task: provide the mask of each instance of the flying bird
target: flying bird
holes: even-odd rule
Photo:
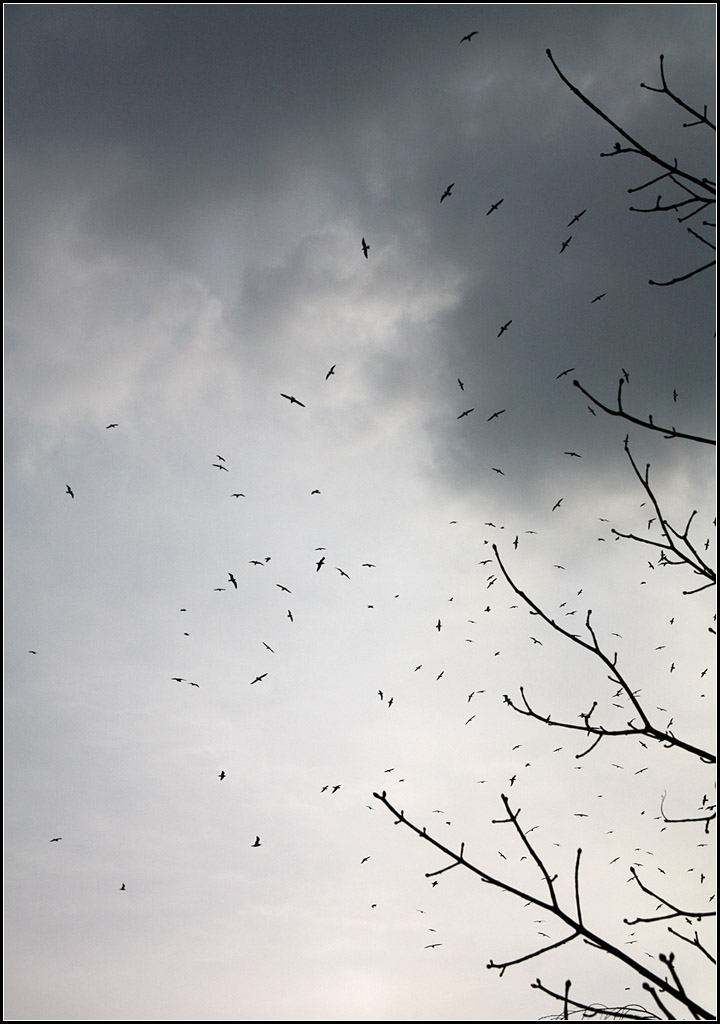
[[[493,212],[498,209],[501,204],[504,200],[503,198],[491,205],[490,209],[487,211],[486,216],[491,214]]]
[[[294,620],[291,610],[288,610],[287,612],[287,616],[290,620],[292,623]]]
[[[330,368],[326,374],[325,379],[328,380],[330,376],[334,374],[336,366],[336,364],[333,364]]]
[[[552,511],[556,510],[560,505],[564,499],[562,498],[555,503],[556,504],[552,507]]]
[[[363,236],[362,241],[362,250],[365,258],[367,259],[368,258],[369,246],[366,242],[366,241]]]
[[[57,842],[61,841],[63,837],[55,837],[50,840],[50,842]]]
[[[440,202],[445,201],[443,200],[450,196],[455,183],[450,183],[446,188],[444,192],[441,197]]]
[[[580,218],[588,211],[585,209],[574,216],[567,226],[569,227],[580,220]]]
[[[217,468],[224,471],[229,472],[229,471],[226,466],[225,466],[220,463],[215,463],[217,464],[212,464],[214,468]]]
[[[581,458],[583,457],[579,454],[573,451],[564,451],[564,454],[571,457]]]
[[[497,336],[499,338],[509,327],[512,322],[512,320],[510,320],[502,326]]]
[[[479,32],[476,30],[474,30],[462,37],[460,42],[467,41],[471,41],[471,39]]]
[[[458,417],[457,415],[457,419],[463,418],[463,417],[467,416],[474,411],[474,407],[463,411]]]
[[[604,298],[607,293],[601,293],[596,296],[592,301],[591,299],[591,304],[601,300],[603,298]]]
[[[345,572],[342,568],[336,567],[337,571],[344,577],[350,579],[349,575]]]
[[[288,395],[282,392],[280,396],[285,398],[292,404],[297,404],[302,407],[306,406],[300,401],[292,395]]]
[[[74,500],[74,493],[70,486],[66,484],[66,493],[69,494]]]
[[[233,585],[236,590],[238,589],[237,583],[236,579],[232,573],[228,573],[228,579]]]
[[[122,883],[119,891],[126,891],[126,887],[125,883]]]
[[[435,628],[440,632],[442,627],[441,621],[439,618]]]
[[[489,422],[494,419],[498,417],[506,411],[505,408],[494,413],[488,418],[487,422]]]
[[[250,685],[252,685],[258,682],[263,680],[268,674],[267,672],[263,673],[263,674],[256,676],[256,678],[252,680]]]
[[[226,778],[226,774],[223,769],[221,772],[218,777],[221,781],[225,779]]]
[[[560,253],[564,252],[567,247],[572,239],[572,236],[569,236],[568,239],[563,242],[561,248]]]
[[[252,845],[252,848],[256,848],[261,846],[261,844],[259,836],[256,836],[255,841]]]
[[[321,556],[321,557],[316,564],[316,571],[319,571],[325,561],[325,556]]]
[[[556,376],[556,379],[561,379],[561,378],[569,373],[574,371],[575,370],[574,366],[566,369],[560,373]]]
[[[118,427],[119,424],[117,423],[111,423],[107,425],[105,429],[109,429]]]
[[[276,584],[276,588],[277,587],[283,591],[289,593],[291,593],[290,589],[285,586],[280,584]]]
[[[318,489],[314,489],[311,491],[311,495],[320,494],[321,494],[321,491]]]
[[[464,381],[463,383],[459,377],[457,380],[460,389],[464,391]]]
[[[241,492],[236,492],[231,494],[234,498],[245,497],[245,494]]]
[[[263,642],[263,646],[271,653],[274,653],[274,651],[267,643]]]
[[[493,471],[501,475],[505,475],[503,471],[501,469],[494,467],[492,467]]]

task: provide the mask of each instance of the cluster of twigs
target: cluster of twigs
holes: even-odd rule
[[[615,130],[627,144],[616,142],[612,151],[601,153],[601,157],[612,157],[624,154],[635,154],[662,168],[662,173],[640,185],[627,189],[631,195],[663,181],[671,183],[680,191],[680,197],[664,200],[662,194],[657,195],[654,205],[647,207],[630,207],[631,211],[643,213],[674,212],[682,215],[677,219],[681,223],[714,207],[716,202],[716,183],[708,178],[700,178],[679,167],[677,157],[670,161],[653,152],[632,136],[581,92],[562,72],[548,49],[546,53],[555,70],[562,81],[581,101]],[[693,121],[683,123],[682,128],[690,128],[700,125],[715,131],[715,124],[707,117],[707,104],[701,113],[689,106],[668,87],[664,67],[664,56],[660,55],[661,87],[655,87],[640,83],[642,88],[665,95],[677,105],[693,117]],[[649,280],[650,285],[667,286],[677,284],[713,267],[717,261],[713,259],[689,272],[664,281]],[[715,251],[715,245],[689,226],[688,232],[706,246]],[[715,222],[704,219],[701,226],[710,229],[715,228]]]

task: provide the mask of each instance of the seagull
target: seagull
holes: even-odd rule
[[[50,842],[57,842],[61,841],[63,837],[55,837],[50,840]]]
[[[439,618],[435,628],[440,632],[442,627],[441,621]]]
[[[369,245],[368,245],[363,236],[362,241],[362,250],[365,258],[367,259],[368,257]]]
[[[74,493],[70,486],[66,484],[66,493],[69,494],[74,500]]]
[[[255,841],[252,845],[252,848],[256,848],[261,846],[261,844],[259,836],[256,836]]]
[[[459,377],[457,380],[460,389],[464,391],[464,381],[463,383]]]
[[[297,404],[302,407],[305,407],[305,405],[292,395],[288,395],[281,392],[281,397],[286,398],[292,404]]]
[[[316,564],[316,571],[319,571],[325,561],[325,556],[321,556],[321,557]]]
[[[464,411],[458,416],[455,418],[459,419],[464,417],[467,416],[474,411],[474,407]]]
[[[238,588],[237,583],[237,582],[233,574],[229,572],[229,582],[231,582],[237,591]]]
[[[231,494],[234,498],[245,497],[245,494],[241,492],[236,492]]]
[[[263,642],[263,646],[271,653],[274,653],[274,651],[267,643]]]
[[[229,471],[226,466],[225,466],[220,463],[215,463],[217,464],[212,464],[214,468],[217,468],[224,471],[229,472]]]
[[[493,471],[501,475],[505,475],[503,471],[501,469],[494,467],[492,467]]]
[[[503,409],[494,413],[488,418],[487,422],[489,422],[495,418],[499,417],[502,414],[507,410]]]
[[[512,322],[512,320],[510,320],[502,326],[497,336],[499,338],[509,327]]]
[[[338,791],[341,787],[341,785],[339,784],[333,786],[331,792],[334,793]]]
[[[369,860],[370,858],[370,856],[366,856],[361,860],[361,864],[363,864]]]
[[[344,577],[350,579],[349,575],[342,569],[338,567],[336,567],[337,571]]]
[[[336,366],[336,364],[333,364],[330,368],[326,374],[325,379],[328,380],[330,376],[334,374]]]
[[[602,293],[598,295],[592,300],[591,299],[591,304],[601,300],[603,298],[604,298],[607,293]]]
[[[223,769],[221,772],[218,777],[221,781],[225,779],[226,778],[226,774]]]
[[[280,584],[276,584],[276,588],[277,587],[283,591],[289,593],[291,593],[290,589],[285,586]]]
[[[564,451],[565,455],[573,457],[581,458],[583,457],[579,454],[573,451]]]
[[[504,200],[504,197],[497,202],[491,205],[491,207],[487,212],[486,216],[491,214],[493,212],[498,209],[501,204]]]
[[[442,204],[442,201],[451,195],[451,191],[455,183],[450,183],[446,188],[444,192],[441,197],[440,201]]]
[[[569,227],[576,222],[578,222],[587,210],[585,209],[574,216],[567,226]]]
[[[561,379],[561,378],[569,373],[574,371],[575,370],[574,366],[566,369],[556,376],[556,379]]]
[[[371,563],[362,563],[362,566],[365,567],[376,567],[375,564]]]
[[[288,610],[287,615],[287,616],[290,620],[292,623],[294,621],[293,616],[291,610]]]
[[[122,883],[119,891],[126,891],[126,887],[125,883]]]
[[[321,494],[321,491],[318,489],[314,489],[311,491],[311,495],[320,494]]]
[[[476,30],[474,30],[462,37],[460,42],[467,41],[471,41],[471,39],[479,32]]]
[[[118,427],[119,424],[117,423],[111,423],[107,425],[105,429],[109,429]]]
[[[257,677],[253,680],[252,680],[250,685],[252,685],[262,680],[269,674],[266,672],[261,675],[255,676]]]
[[[572,236],[569,236],[568,239],[563,242],[561,248],[560,253],[564,252],[567,247],[572,239]]]
[[[552,511],[556,510],[560,505],[564,499],[560,498],[555,504],[552,509]]]

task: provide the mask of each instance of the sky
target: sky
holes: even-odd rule
[[[714,175],[714,135],[657,92],[660,53],[671,89],[714,118],[716,6],[708,4],[527,5],[58,5],[5,4],[5,663],[5,1020],[520,1020],[559,1012],[532,982],[612,1006],[649,1003],[636,976],[579,942],[499,972],[485,965],[520,958],[567,934],[559,923],[458,869],[427,878],[450,862],[396,821],[372,794],[381,791],[414,822],[488,872],[544,897],[544,881],[503,814],[507,795],[572,907],[576,848],[583,848],[583,913],[594,928],[661,972],[658,955],[674,951],[687,988],[708,999],[714,985],[702,955],[659,925],[623,924],[656,908],[629,873],[688,910],[711,899],[713,847],[701,824],[665,825],[660,816],[688,817],[712,796],[713,769],[678,750],[609,738],[583,759],[587,739],[518,715],[503,699],[523,690],[540,713],[574,721],[596,701],[607,723],[619,716],[604,666],[531,613],[500,573],[492,545],[517,586],[566,628],[582,633],[589,608],[600,643],[644,695],[658,725],[707,748],[714,743],[714,590],[683,596],[697,581],[688,567],[658,565],[657,549],[614,537],[612,529],[654,538],[648,501],[623,449],[623,439],[680,532],[693,509],[692,537],[714,562],[714,449],[650,432],[592,408],[572,380],[611,405],[623,374],[625,409],[693,434],[715,433],[714,270],[670,287],[651,287],[707,262],[709,250],[674,214],[638,214],[667,183],[629,194],[656,174],[639,156],[609,156],[619,136],[566,88],[548,59],[631,135],[700,176]]]

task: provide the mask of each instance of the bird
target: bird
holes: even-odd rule
[[[324,380],[328,380],[330,376],[334,374],[336,366],[336,364],[333,364],[327,372]]]
[[[345,572],[342,568],[336,567],[337,571],[344,577],[350,579],[349,575]]]
[[[467,416],[474,411],[474,407],[463,411],[457,418],[458,419],[462,418]]]
[[[596,296],[592,301],[591,299],[591,304],[601,300],[603,298],[604,298],[607,293],[601,293]]]
[[[362,563],[362,566],[365,567],[375,567],[377,566],[373,563]]]
[[[584,209],[584,210],[574,216],[567,226],[569,227],[576,222],[580,220],[580,219],[584,214],[588,210]]]
[[[563,242],[561,248],[560,253],[564,252],[567,247],[572,239],[572,235],[568,237],[568,239]]]
[[[366,856],[361,860],[361,864],[363,864],[369,860],[370,858],[370,856]]]
[[[501,327],[499,332],[497,336],[499,338],[509,327],[512,322],[512,320],[510,320],[502,326]]]
[[[117,423],[111,423],[107,425],[105,429],[109,429],[118,427],[119,424]]]
[[[250,685],[252,685],[258,682],[263,680],[268,674],[267,672],[263,673],[263,674],[256,676],[256,678],[252,680]]]
[[[311,495],[320,494],[321,494],[321,491],[318,489],[314,489],[311,491]]]
[[[565,455],[578,458],[582,458],[582,456],[574,451],[564,451]]]
[[[471,41],[471,39],[479,32],[476,30],[474,30],[462,37],[460,42],[467,41]]]
[[[263,566],[265,565],[265,561],[255,560],[250,560],[248,564]]]
[[[291,593],[290,589],[285,586],[280,584],[276,584],[276,588],[277,587],[283,591],[289,593]]]
[[[332,787],[331,793],[335,793],[341,788],[341,784],[337,784]]]
[[[126,887],[125,883],[122,883],[119,891],[126,891]]]
[[[439,618],[438,620],[435,628],[439,631],[437,632],[441,631],[442,626],[441,621]]]
[[[294,620],[291,610],[288,610],[287,612],[287,616],[290,620],[292,623]]]
[[[464,391],[464,382],[459,378],[457,378],[458,386],[459,384],[460,389]]]
[[[441,204],[447,197],[451,196],[450,195],[455,183],[452,183],[447,186],[440,199]]]
[[[70,486],[71,485],[66,485],[66,493],[70,495],[70,497],[74,499],[74,493]]]
[[[252,844],[252,848],[256,848],[261,846],[261,844],[259,836],[256,836],[254,843]]]
[[[271,653],[274,653],[274,651],[267,643],[263,642],[263,646]]]
[[[506,411],[505,408],[494,413],[488,418],[487,422],[489,422],[494,419],[498,417]]]
[[[562,377],[575,370],[574,366],[566,369],[560,373],[556,376],[556,379],[561,379]]]
[[[493,471],[501,475],[505,475],[503,471],[501,469],[494,467],[492,467]]]
[[[183,677],[172,677],[172,681],[182,682],[184,681],[188,681]]]
[[[224,471],[229,472],[229,471],[226,466],[225,466],[220,463],[215,463],[217,464],[212,464],[214,468],[217,468]]]
[[[288,395],[282,392],[280,396],[285,398],[292,404],[297,404],[302,407],[306,407],[304,404],[292,395]]]
[[[319,571],[325,561],[325,556],[321,556],[321,557],[316,564],[316,571]]]
[[[486,216],[491,214],[493,212],[498,209],[501,204],[504,200],[504,198],[502,198],[495,203],[491,205],[490,209],[487,211]]]
[[[560,498],[555,504],[552,509],[552,511],[556,510],[560,505],[564,499]]]
[[[224,770],[221,770],[218,777],[221,781],[225,779],[226,777],[226,772],[225,774]]]
[[[233,585],[236,590],[238,589],[237,582],[233,574],[229,572],[228,576],[229,580]]]
[[[51,844],[53,842],[57,842],[61,841],[63,837],[55,837],[50,840]]]
[[[678,394],[676,390],[674,388],[673,393],[673,401],[676,402],[677,402]]]
[[[236,492],[231,494],[234,498],[245,497],[245,494],[241,492]]]
[[[423,948],[434,948],[438,947],[442,945],[442,943],[434,943],[432,944],[427,945]]]
[[[365,258],[368,259],[369,246],[366,242],[366,241],[363,236],[361,246],[362,244],[362,250]]]

